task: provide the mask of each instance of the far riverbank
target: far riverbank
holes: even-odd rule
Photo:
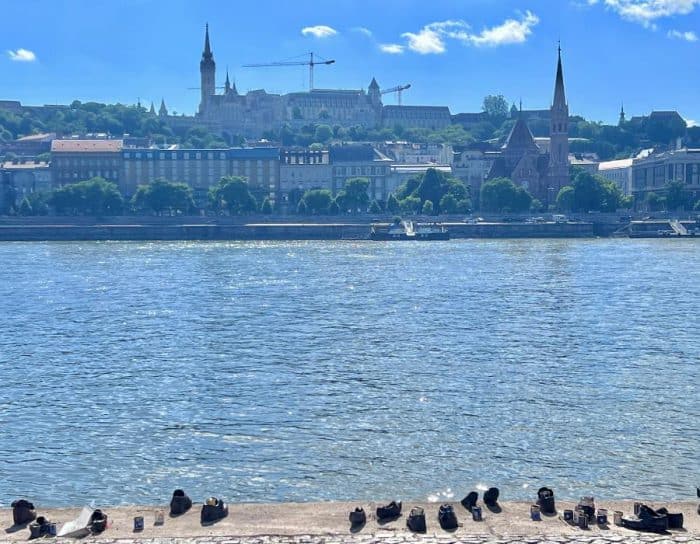
[[[325,218],[295,218],[272,221],[268,218],[217,218],[183,217],[163,218],[141,217],[97,218],[36,217],[32,218],[3,218],[0,222],[0,241],[81,241],[102,240],[125,241],[272,240],[368,240],[371,224],[376,223],[390,225],[391,218],[372,219],[364,218],[351,219]],[[484,221],[476,223],[442,220],[453,238],[585,238],[610,235],[612,230],[598,224],[583,221],[560,223],[551,222],[539,223]],[[432,222],[436,218],[418,218],[418,222]]]

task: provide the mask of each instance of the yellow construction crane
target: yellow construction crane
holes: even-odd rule
[[[303,66],[305,65],[309,67],[309,90],[314,90],[314,66],[319,65],[327,65],[334,64],[336,60],[327,60],[323,59],[319,61],[314,61],[314,52],[309,52],[309,60],[301,61],[284,61],[267,63],[251,64],[242,65],[244,67],[249,68],[266,67],[289,66]]]
[[[400,85],[387,89],[381,91],[382,95],[390,93],[396,93],[397,97],[398,105],[401,106],[402,104],[402,91],[406,90],[412,87],[410,83],[405,85]]]

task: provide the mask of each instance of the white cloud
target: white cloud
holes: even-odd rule
[[[693,128],[698,126],[698,123],[695,121],[691,119],[684,119],[688,128]]]
[[[362,34],[368,37],[372,37],[373,34],[372,31],[365,27],[355,27],[351,29],[354,32]]]
[[[379,44],[379,48],[382,52],[390,54],[401,54],[405,51],[405,46],[399,44],[395,44]]]
[[[485,28],[478,34],[473,33],[469,24],[461,20],[448,20],[431,23],[425,26],[417,33],[407,32],[400,35],[407,39],[407,47],[411,50],[421,54],[437,54],[444,53],[447,49],[446,41],[450,39],[459,41],[465,44],[480,47],[493,47],[505,45],[524,43],[532,33],[534,28],[539,22],[539,18],[528,10],[517,19],[508,19],[501,24],[490,28]]]
[[[671,30],[667,33],[667,37],[674,39],[684,40],[688,42],[694,42],[698,41],[698,37],[696,33],[692,31],[685,31]]]
[[[627,20],[641,24],[647,28],[656,29],[655,21],[659,19],[681,15],[687,15],[693,12],[696,7],[700,4],[700,0],[588,0],[589,5],[601,4],[614,11]]]
[[[333,28],[329,26],[325,25],[317,25],[315,26],[304,27],[301,31],[302,35],[306,36],[311,35],[317,38],[325,38],[334,36],[339,33]]]
[[[22,48],[15,50],[8,50],[7,53],[10,60],[20,62],[33,62],[37,59],[35,53],[29,50]]]
[[[428,25],[416,33],[407,32],[400,35],[407,39],[409,49],[420,54],[440,54],[446,51],[445,43],[439,33]]]
[[[494,47],[502,45],[517,44],[524,43],[531,34],[533,27],[539,23],[539,18],[530,11],[526,11],[519,20],[509,19],[500,25],[490,28],[482,30],[478,35],[472,35],[468,37],[469,41],[476,46]]]

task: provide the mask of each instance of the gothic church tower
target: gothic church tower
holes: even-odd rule
[[[211,50],[207,23],[206,28],[204,50],[202,54],[202,59],[200,63],[201,89],[200,114],[202,114],[206,111],[210,97],[215,94],[215,63],[213,58],[213,54]]]
[[[569,111],[565,95],[561,55],[561,48],[558,47],[558,61],[554,95],[553,101],[550,111],[550,153],[548,173],[548,190],[550,198],[555,198],[561,188],[566,185],[570,184],[569,173],[569,163],[568,156],[569,152],[568,129]]]

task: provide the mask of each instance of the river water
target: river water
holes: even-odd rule
[[[699,333],[700,247],[691,241],[672,240],[453,241],[422,244],[357,242],[123,243],[0,243],[0,506],[24,495],[46,505],[162,503],[176,487],[184,487],[196,501],[213,494],[231,501],[304,501],[334,499],[459,499],[471,489],[497,484],[504,499],[526,499],[545,483],[561,498],[591,494],[601,498],[692,498],[700,476],[700,337]]]

